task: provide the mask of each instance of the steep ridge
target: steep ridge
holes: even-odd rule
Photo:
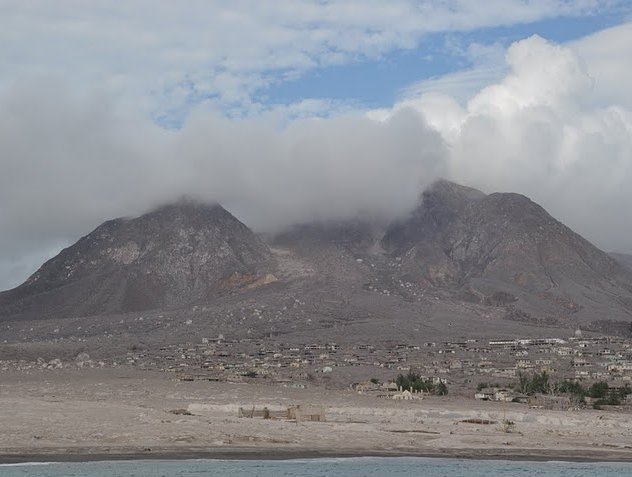
[[[25,320],[86,318],[79,326],[105,332],[113,327],[129,333],[129,320],[119,315],[149,310],[157,323],[164,311],[185,328],[177,327],[183,337],[195,330],[185,323],[195,322],[199,332],[213,330],[249,336],[290,335],[355,340],[360,336],[400,339],[413,333],[432,335],[458,333],[544,333],[551,326],[574,330],[580,323],[583,329],[629,334],[632,317],[632,272],[549,215],[543,208],[520,194],[483,192],[441,180],[422,193],[419,204],[407,219],[388,225],[361,220],[297,225],[269,240],[270,246],[219,205],[209,206],[186,201],[163,207],[137,218],[109,220],[46,263],[21,286],[0,294],[0,320]],[[12,333],[28,336],[29,327],[11,327]],[[147,330],[136,320],[133,328]]]
[[[107,221],[47,262],[23,284],[14,289],[0,294],[0,317],[23,316],[44,318],[49,317],[93,315],[169,307],[205,301],[217,294],[256,281],[268,268],[270,257],[269,248],[254,233],[219,205],[210,206],[182,200],[136,218],[123,218]]]
[[[428,287],[443,287],[461,291],[463,297],[489,303],[506,305],[520,300],[531,304],[531,311],[543,313],[557,313],[561,315],[578,312],[587,307],[596,315],[605,309],[617,310],[616,315],[628,315],[632,309],[632,274],[609,256],[551,216],[541,207],[522,195],[510,193],[497,193],[486,195],[479,191],[442,180],[423,193],[419,206],[408,219],[391,227],[384,236],[383,245],[392,254],[401,258],[400,273],[405,279],[418,282]]]

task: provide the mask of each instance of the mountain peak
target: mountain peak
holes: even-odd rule
[[[0,295],[0,309],[4,303],[14,304],[13,308],[45,309],[51,316],[68,315],[72,316],[131,311],[162,307],[171,307],[205,300],[226,288],[222,282],[237,273],[253,278],[266,271],[270,255],[268,247],[251,230],[218,204],[209,205],[189,200],[180,201],[162,206],[136,218],[122,218],[107,221],[47,262],[20,287]],[[20,297],[18,306],[13,298]]]
[[[175,201],[161,204],[150,211],[149,214],[156,213],[181,213],[183,214],[204,211],[211,211],[217,209],[225,210],[221,205],[216,202],[212,202],[208,203],[197,200],[187,196],[183,196]]]
[[[447,180],[442,179],[435,182],[421,193],[418,206],[414,209],[408,218],[392,225],[383,238],[383,244],[386,249],[398,253],[402,253],[421,240],[437,240],[440,234],[440,230],[447,224],[464,215],[466,210],[471,204],[484,199],[486,195],[479,190],[454,183]]]
[[[531,293],[540,294],[539,304],[547,300],[553,305],[564,303],[568,310],[576,311],[588,305],[588,300],[616,288],[624,297],[629,294],[632,275],[617,264],[610,257],[548,214],[542,207],[523,195],[512,193],[494,193],[486,195],[479,191],[445,181],[439,181],[423,193],[421,204],[408,219],[392,227],[385,236],[384,243],[387,250],[401,257],[401,269],[406,279],[420,281],[429,285],[472,291],[482,296],[500,292],[505,297],[516,297]]]
[[[406,219],[391,225],[356,220],[302,224],[274,238],[272,250],[246,226],[218,204],[205,204],[187,198],[160,206],[139,217],[114,219],[106,222],[43,265],[26,283],[0,295],[0,320],[12,320],[110,315],[152,309],[174,311],[181,317],[197,313],[194,305],[203,304],[203,326],[221,324],[242,333],[249,314],[244,311],[244,303],[266,310],[265,321],[259,311],[253,314],[252,328],[289,332],[294,329],[312,332],[316,323],[343,328],[356,317],[367,320],[368,331],[378,325],[365,317],[376,315],[394,317],[405,328],[414,314],[426,316],[440,328],[440,318],[448,309],[465,320],[476,316],[534,324],[590,322],[599,329],[598,317],[625,324],[632,315],[632,274],[522,194],[486,193],[441,179],[421,193],[419,204]],[[489,330],[496,330],[492,319]]]
[[[448,199],[466,201],[474,201],[482,199],[487,195],[481,191],[476,189],[443,179],[439,179],[432,184],[422,195],[422,198],[434,195],[439,196],[444,200]]]

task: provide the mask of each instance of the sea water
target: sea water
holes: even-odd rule
[[[632,477],[632,464],[628,463],[527,462],[523,461],[466,460],[431,458],[385,458],[368,457],[358,458],[287,460],[198,460],[164,461],[158,460],[69,463],[21,464],[0,465],[0,477],[204,477],[208,476],[255,477],[390,477],[403,476],[444,477],[533,477]]]

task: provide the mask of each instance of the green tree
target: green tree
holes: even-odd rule
[[[556,392],[560,393],[564,393],[582,397],[586,396],[587,392],[586,390],[579,382],[570,380],[565,380],[557,383],[555,387]]]
[[[595,383],[590,387],[589,391],[589,395],[591,398],[602,399],[606,398],[608,394],[609,388],[608,383],[604,381],[600,381]]]
[[[520,372],[518,375],[518,382],[515,388],[519,393],[531,395],[537,393],[546,394],[550,394],[552,390],[552,387],[549,376],[544,370],[543,372],[530,375]]]
[[[444,395],[448,392],[446,384],[440,383],[436,385],[429,379],[424,379],[418,374],[410,370],[406,375],[400,374],[397,376],[396,381],[397,386],[405,390],[411,390],[415,392],[423,391],[424,392],[437,395]]]
[[[534,374],[531,384],[531,393],[550,394],[551,389],[551,385],[550,381],[549,376],[544,370],[543,372]]]
[[[530,394],[530,386],[531,380],[528,375],[522,372],[518,372],[518,382],[516,386],[516,391],[517,391],[522,394]]]

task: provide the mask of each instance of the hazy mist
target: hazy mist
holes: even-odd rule
[[[77,92],[56,76],[30,75],[14,82],[0,91],[0,289],[17,285],[44,260],[109,218],[140,214],[157,205],[185,195],[204,201],[218,201],[256,231],[272,232],[297,222],[364,217],[390,220],[410,212],[423,188],[440,176],[488,191],[522,192],[543,205],[552,214],[606,250],[632,251],[632,222],[628,220],[632,194],[632,114],[627,97],[618,104],[602,102],[607,82],[596,85],[589,60],[573,49],[533,37],[513,44],[507,52],[508,74],[498,83],[485,87],[463,104],[446,95],[432,94],[404,98],[388,110],[339,112],[320,118],[298,117],[281,108],[242,119],[228,118],[204,106],[192,111],[180,129],[165,129],[105,91]]]

